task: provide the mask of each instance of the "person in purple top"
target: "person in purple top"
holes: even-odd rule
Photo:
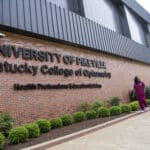
[[[134,87],[135,93],[137,98],[142,112],[144,112],[144,111],[146,108],[147,107],[146,100],[145,90],[145,86],[144,82],[140,81],[140,79],[136,76],[134,79]]]

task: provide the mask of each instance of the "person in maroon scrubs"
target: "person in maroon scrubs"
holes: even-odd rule
[[[146,100],[145,90],[145,86],[144,82],[140,81],[140,79],[136,76],[134,79],[134,87],[135,93],[137,98],[142,112],[144,112],[144,111],[146,108],[147,107]]]

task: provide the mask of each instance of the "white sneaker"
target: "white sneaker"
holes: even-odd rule
[[[144,111],[145,110],[141,110],[142,114]]]

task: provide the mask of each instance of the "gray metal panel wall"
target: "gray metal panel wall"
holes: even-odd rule
[[[10,13],[11,17],[10,15],[11,21],[11,27],[16,27],[18,23],[18,22],[17,18],[18,19],[17,15],[18,17],[17,12],[17,0],[12,0],[14,1],[10,1]]]
[[[135,42],[125,37],[86,18],[84,18],[72,12],[68,11],[53,4],[45,2],[47,0],[13,0],[14,3],[11,2],[12,0],[0,0],[0,27],[2,27],[9,30],[15,28],[19,31],[30,32],[32,36],[40,35],[41,37],[45,37],[51,39],[60,40],[68,43],[69,42],[74,45],[92,49],[101,52],[106,52],[106,53],[124,57],[132,59],[150,64],[150,49]]]

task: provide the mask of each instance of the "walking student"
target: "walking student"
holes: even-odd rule
[[[134,79],[134,88],[136,96],[138,100],[140,106],[141,112],[145,112],[143,111],[147,108],[146,99],[145,90],[145,86],[144,82],[140,81],[140,79],[136,76]]]

